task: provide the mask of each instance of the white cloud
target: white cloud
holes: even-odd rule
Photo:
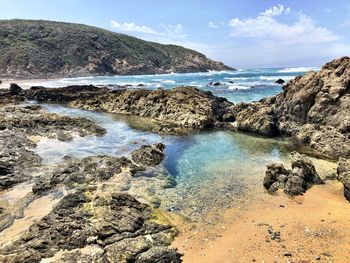
[[[211,28],[217,28],[220,26],[216,23],[211,21],[208,23],[208,27]]]
[[[163,34],[170,36],[174,38],[180,39],[181,38],[185,38],[187,35],[183,33],[183,29],[181,24],[174,25],[166,24],[161,24],[163,23],[159,24],[165,29],[165,33]]]
[[[292,11],[291,10],[288,6],[286,9],[283,5],[279,4],[278,6],[270,7],[272,8],[268,9],[261,13],[261,16],[265,16],[270,17],[278,16],[282,14],[288,14]]]
[[[119,31],[130,32],[136,32],[148,34],[153,34],[160,35],[163,33],[158,32],[155,30],[153,28],[142,25],[137,25],[133,22],[127,23],[129,22],[120,23],[114,20],[112,20],[110,21],[113,28]]]
[[[291,12],[290,8],[286,8],[281,5],[271,8],[261,13],[257,17],[245,19],[234,18],[228,23],[231,28],[231,36],[236,37],[246,37],[253,38],[259,41],[263,41],[271,43],[282,44],[310,44],[328,42],[336,40],[340,38],[332,32],[325,28],[317,27],[314,20],[310,17],[301,13],[298,14],[295,22],[291,24],[288,24],[277,21],[276,17],[280,16],[284,14],[287,15]]]
[[[127,23],[129,22],[120,23],[114,20],[111,20],[111,26],[118,31],[123,32],[131,32],[137,34],[135,35],[140,34],[148,36],[159,36],[164,38],[175,39],[181,39],[186,38],[187,34],[184,34],[183,29],[181,24],[172,25],[170,24],[162,24],[161,22],[160,26],[164,29],[162,30],[156,30],[150,27],[143,25],[137,25],[137,24],[133,22]]]
[[[226,23],[223,21],[217,23],[217,22],[210,21],[208,24],[208,27],[211,28],[218,28],[225,25]]]

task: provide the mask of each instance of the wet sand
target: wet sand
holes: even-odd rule
[[[292,199],[287,197],[282,193],[273,196],[266,193],[247,207],[243,208],[228,209],[224,214],[220,222],[203,225],[175,222],[180,231],[180,235],[175,239],[173,246],[179,249],[184,255],[183,262],[211,262],[330,262],[350,262],[350,204],[343,196],[343,187],[341,183],[334,181],[329,181],[324,185],[313,186],[305,195]],[[275,237],[278,230],[280,234],[280,241]],[[272,234],[268,232],[269,228]]]

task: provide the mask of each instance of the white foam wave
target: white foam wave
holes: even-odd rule
[[[230,90],[246,90],[252,88],[248,86],[236,85],[231,85],[227,88]]]
[[[296,77],[292,76],[260,76],[259,78],[260,80],[275,81],[279,79],[282,79],[286,81],[290,80]]]
[[[316,71],[320,69],[321,68],[315,67],[293,67],[291,68],[285,68],[278,71],[278,72],[283,73],[290,73],[297,72],[295,73],[301,72],[305,72],[313,70]]]
[[[162,80],[161,82],[165,84],[174,84],[177,82],[173,80]]]

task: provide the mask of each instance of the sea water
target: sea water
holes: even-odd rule
[[[96,122],[107,130],[106,136],[98,137],[79,137],[70,142],[61,142],[56,140],[46,139],[39,142],[35,150],[47,163],[61,161],[64,156],[68,155],[79,158],[94,155],[106,154],[116,156],[127,156],[135,149],[142,145],[157,142],[162,142],[166,144],[166,158],[161,165],[161,171],[167,173],[175,179],[177,187],[162,190],[159,194],[163,201],[161,207],[172,211],[176,211],[198,220],[204,213],[212,211],[214,207],[226,207],[238,200],[247,199],[247,195],[255,195],[263,192],[262,182],[267,163],[276,162],[288,163],[288,154],[293,150],[293,146],[286,140],[275,138],[265,138],[248,134],[217,130],[195,132],[189,135],[175,136],[160,135],[149,131],[152,130],[150,122],[141,118],[129,116],[124,116],[67,108],[63,106],[48,104],[44,104],[45,108],[51,112],[56,112],[64,115],[86,117]],[[218,72],[140,76],[127,76],[80,78],[50,81],[44,84],[54,86],[76,84],[128,84],[137,85],[141,83],[150,89],[158,88],[158,84],[165,88],[170,88],[181,85],[195,85],[199,88],[212,91],[216,95],[223,96],[233,102],[251,101],[274,95],[281,91],[282,87],[274,83],[279,78],[287,80],[304,73],[301,69],[260,69],[244,70],[233,72]],[[220,82],[222,86],[214,87],[208,86],[208,82]]]
[[[24,87],[39,85],[47,87],[57,87],[71,85],[87,85],[91,84],[96,85],[129,85],[128,88],[141,88],[154,89],[163,88],[167,89],[182,86],[192,86],[211,91],[214,95],[224,97],[233,102],[249,101],[258,100],[264,97],[275,95],[281,91],[281,86],[275,83],[278,79],[282,79],[287,82],[296,76],[304,74],[307,70],[317,70],[320,68],[312,67],[304,67],[302,68],[287,68],[265,69],[242,69],[235,71],[215,71],[199,73],[189,73],[181,74],[175,73],[171,74],[153,75],[119,76],[109,76],[69,78],[60,79],[31,81],[27,83],[23,83]],[[208,85],[214,82],[220,82],[219,86]]]

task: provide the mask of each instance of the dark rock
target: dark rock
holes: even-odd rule
[[[221,86],[225,85],[219,82],[211,82],[207,85],[212,86],[214,86],[219,87],[217,86]]]
[[[10,94],[13,95],[19,95],[22,90],[22,88],[16,84],[15,83],[11,83],[10,86]]]
[[[5,262],[39,262],[44,258],[54,257],[58,251],[64,250],[58,257],[67,262],[82,262],[93,258],[95,262],[181,262],[181,255],[174,250],[167,247],[170,243],[176,232],[171,226],[158,224],[152,221],[152,210],[129,195],[118,193],[101,195],[97,194],[92,198],[88,198],[89,194],[81,190],[77,191],[64,197],[54,209],[45,217],[31,226],[28,231],[23,234],[16,239],[0,249],[0,261]],[[92,244],[96,245],[97,249],[82,253],[82,249]]]
[[[277,79],[279,80],[275,81],[275,83],[281,85],[285,84],[285,81],[282,79]]]
[[[342,184],[343,182],[344,190],[344,195],[346,199],[350,202],[350,159],[346,159],[342,158],[339,161],[337,171],[338,179]]]
[[[314,166],[311,161],[304,156],[298,153],[294,152],[291,155],[292,166],[292,170],[286,170],[282,164],[271,164],[267,166],[267,169],[263,184],[268,191],[273,192],[279,189],[283,189],[286,194],[290,196],[300,195],[304,193],[315,184],[322,184],[323,182],[317,173]]]
[[[163,160],[165,156],[163,152],[165,148],[165,145],[161,143],[155,143],[157,144],[149,145],[145,145],[131,153],[131,159],[136,163],[141,165],[150,166],[155,166],[160,164]]]

